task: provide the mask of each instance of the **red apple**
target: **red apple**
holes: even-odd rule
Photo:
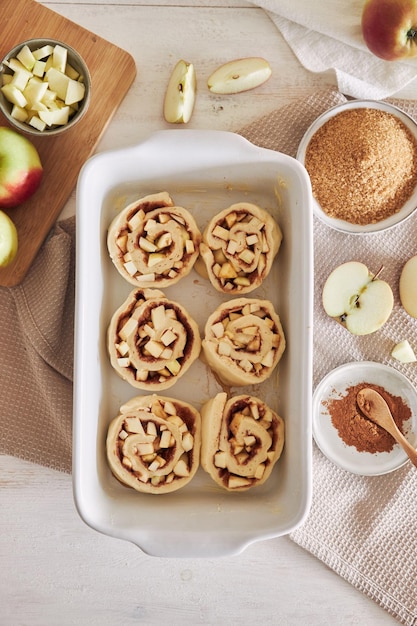
[[[33,195],[39,186],[42,178],[43,169],[39,155],[37,150],[30,140],[12,129],[4,126],[0,128],[0,208],[12,208],[22,203]]]
[[[370,51],[377,56],[388,61],[393,61],[417,56],[417,0],[366,0],[362,13],[361,27],[364,40]]]

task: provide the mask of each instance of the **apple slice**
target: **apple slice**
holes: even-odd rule
[[[4,212],[0,210],[0,267],[5,267],[13,261],[17,253],[18,247],[18,236],[16,226],[9,216]]]
[[[196,77],[194,65],[183,60],[179,60],[173,70],[167,88],[164,101],[164,116],[166,121],[170,123],[188,123],[191,117],[194,108],[196,93]]]
[[[413,318],[417,318],[417,255],[410,258],[404,265],[400,275],[399,286],[399,292],[401,304],[407,313]]]
[[[213,93],[222,94],[232,94],[241,92],[256,88],[270,78],[272,72],[269,62],[260,57],[249,57],[231,61],[221,66],[210,75],[207,82],[209,90]]]
[[[403,340],[396,344],[393,348],[391,352],[391,356],[397,360],[402,363],[411,363],[417,361],[415,354],[408,340]]]
[[[392,311],[394,302],[392,289],[388,283],[369,272],[368,268],[362,262],[350,261],[336,267],[327,279],[324,285],[322,295],[323,306],[327,314],[341,324],[354,335],[366,335],[377,331],[388,319]]]

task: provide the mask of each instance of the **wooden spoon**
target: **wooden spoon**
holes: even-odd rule
[[[371,388],[364,388],[357,393],[357,403],[360,409],[366,417],[376,424],[385,429],[403,448],[414,465],[417,467],[417,451],[404,436],[398,428],[394,420],[390,410],[385,400],[378,392]]]

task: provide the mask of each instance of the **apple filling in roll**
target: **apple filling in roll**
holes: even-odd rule
[[[209,366],[223,384],[233,386],[240,386],[256,384],[262,382],[268,378],[278,363],[285,349],[285,337],[279,317],[270,301],[250,298],[236,298],[220,305],[209,317],[205,326],[205,336],[202,342],[203,356]]]
[[[138,287],[166,287],[176,283],[190,272],[198,256],[201,234],[193,217],[185,208],[174,206],[174,202],[166,191],[157,194],[149,195],[132,203],[113,219],[108,231],[107,243],[110,256],[119,273],[130,283]]]
[[[167,299],[161,291],[152,289],[137,289],[132,291],[126,300],[113,314],[108,331],[108,349],[112,366],[121,377],[135,387],[144,390],[161,390],[171,387],[185,373],[200,354],[201,340],[197,323],[180,304]]]
[[[125,485],[141,492],[160,494],[175,491],[186,485],[193,477],[199,467],[201,440],[201,418],[199,412],[187,403],[176,399],[153,395],[134,398],[121,407],[119,415],[112,420],[108,429],[106,444],[107,459],[112,473]]]
[[[222,392],[204,404],[201,410],[202,430],[201,465],[217,484],[229,491],[244,491],[252,487],[263,484],[270,476],[274,465],[280,457],[284,446],[285,431],[283,419],[262,401],[254,396],[242,395],[227,399],[226,393]]]
[[[220,292],[231,294],[243,294],[251,292],[258,287],[269,274],[275,257],[280,247],[282,239],[282,231],[271,215],[265,210],[254,204],[241,202],[232,205],[215,216],[204,230],[200,247],[200,257],[197,263],[196,268],[200,274],[207,276],[215,289]]]

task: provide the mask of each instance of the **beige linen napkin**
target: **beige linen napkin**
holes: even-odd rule
[[[312,553],[353,585],[369,596],[404,624],[411,626],[417,624],[417,470],[411,463],[388,475],[373,477],[359,477],[336,467],[313,445],[313,499],[311,512],[305,523],[291,535],[292,540]],[[398,369],[417,385],[417,364],[401,365],[389,356],[394,343],[406,338],[417,348],[417,321],[410,318],[399,304],[398,283],[401,268],[407,259],[417,253],[417,214],[402,225],[384,233],[363,236],[347,235],[332,230],[314,218],[315,271],[314,336],[314,386],[333,368],[350,361],[374,360]],[[390,283],[394,291],[395,305],[390,321],[376,334],[356,338],[326,316],[321,305],[322,285],[330,272],[337,264],[349,260],[363,261],[374,272],[384,265],[383,278]],[[334,91],[325,91],[270,114],[241,130],[241,134],[257,145],[295,155],[299,141],[311,121],[330,106],[345,101],[344,96]],[[417,119],[417,102],[390,100],[395,104]]]
[[[12,288],[0,287],[0,453],[11,455],[62,471],[71,472],[72,399],[73,342],[74,321],[74,256],[75,218],[69,218],[56,226],[42,247],[22,284]]]
[[[417,77],[417,59],[392,63],[382,60],[371,54],[364,43],[361,31],[361,17],[364,0],[322,0],[318,3],[307,0],[258,0],[253,3],[265,10],[303,66],[314,73],[322,73],[332,69],[335,75],[339,91],[356,98],[369,99],[383,99],[394,94]]]

